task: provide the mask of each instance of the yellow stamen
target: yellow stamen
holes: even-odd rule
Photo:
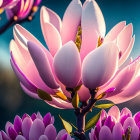
[[[99,36],[98,41],[98,43],[97,48],[101,46],[103,43],[103,38],[100,37],[102,36]]]
[[[17,18],[19,17],[15,16],[13,17],[14,21],[17,21],[19,19]]]
[[[78,29],[75,40],[75,43],[79,51],[80,52],[82,40],[81,41],[82,30],[80,25],[78,28]]]
[[[61,99],[65,101],[66,99],[67,101],[67,97],[60,91],[59,91],[55,93],[57,94],[56,95]]]
[[[37,12],[38,8],[37,6],[33,6],[32,10],[33,12]]]
[[[130,140],[131,132],[131,128],[129,126],[127,132],[128,130],[127,135],[127,136],[126,140]]]
[[[5,9],[0,8],[0,14],[2,14],[4,10]]]

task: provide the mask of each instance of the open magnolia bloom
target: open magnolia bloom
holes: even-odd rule
[[[10,44],[11,62],[13,69],[20,81],[21,86],[27,94],[35,98],[45,100],[50,105],[55,107],[64,109],[73,108],[71,102],[72,92],[74,91],[78,92],[80,101],[87,102],[91,95],[88,89],[91,89],[97,92],[96,98],[100,99],[101,98],[108,99],[116,103],[121,103],[131,99],[138,95],[140,91],[140,86],[137,85],[140,83],[140,59],[138,58],[122,69],[119,68],[127,59],[133,47],[135,36],[132,37],[133,31],[132,23],[126,26],[125,21],[121,22],[111,29],[111,31],[105,36],[106,27],[102,13],[97,3],[93,0],[86,0],[82,7],[80,0],[72,0],[65,13],[62,22],[58,15],[53,11],[45,7],[42,7],[40,16],[42,32],[45,40],[48,47],[49,51],[31,34],[25,29],[19,25],[14,26],[14,40],[12,40]]]
[[[89,133],[89,136],[90,140],[105,140],[103,139],[112,140],[139,140],[140,138],[140,112],[137,112],[133,117],[131,111],[127,108],[123,108],[120,113],[120,111],[119,108],[117,106],[113,106],[108,112],[107,114],[106,111],[103,110],[101,114],[101,116],[99,120],[94,129],[91,129],[91,133]]]
[[[31,11],[33,12],[33,13],[37,11],[38,7],[38,6],[42,0],[2,0],[1,3],[2,1],[0,8],[1,9],[5,9],[7,17],[8,20],[13,19],[16,21],[19,20],[23,19],[28,16]]]
[[[56,129],[53,124],[54,124],[54,117],[52,117],[50,113],[47,113],[43,118],[39,111],[36,115],[34,112],[31,116],[31,118],[28,114],[24,114],[22,118],[20,118],[17,114],[15,117],[13,125],[12,123],[8,121],[5,126],[5,133],[2,129],[0,132],[0,140],[74,140],[64,129],[60,131],[59,131],[58,135]]]

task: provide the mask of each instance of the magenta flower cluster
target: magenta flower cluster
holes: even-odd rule
[[[90,140],[126,140],[140,140],[140,112],[137,112],[133,117],[131,111],[127,108],[123,108],[120,113],[120,111],[119,108],[117,106],[113,106],[106,114],[106,111],[103,110],[100,118],[94,129],[91,129],[91,133],[89,133],[89,136]]]
[[[7,122],[5,128],[6,134],[4,131],[0,131],[0,140],[73,140],[68,133],[64,129],[60,131],[59,131],[58,135],[56,129],[53,124],[54,124],[54,117],[52,117],[50,113],[47,113],[43,118],[39,112],[37,114],[33,113],[31,116],[31,118],[28,114],[24,114],[22,118],[21,118],[17,115],[14,120],[14,121],[13,125],[11,122]]]

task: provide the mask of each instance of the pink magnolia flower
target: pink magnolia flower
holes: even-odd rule
[[[3,3],[1,7],[5,9],[6,11],[7,18],[10,20],[11,19],[14,17],[15,17],[14,20],[16,20],[20,19],[20,20],[28,16],[31,11],[32,10],[37,11],[37,7],[40,3],[42,0],[34,0],[36,1],[32,0],[7,0],[9,1],[5,0],[7,1],[3,1]]]
[[[90,97],[89,88],[94,89],[98,88],[99,90],[96,97],[104,92],[108,92],[105,98],[115,102],[116,103],[120,103],[131,99],[138,95],[140,91],[140,86],[137,85],[140,81],[139,70],[139,58],[138,58],[121,70],[120,67],[127,59],[133,47],[135,36],[132,37],[133,28],[132,24],[126,25],[124,21],[117,24],[105,37],[105,25],[104,18],[100,9],[96,2],[93,0],[86,0],[82,7],[80,0],[72,0],[65,13],[62,21],[56,13],[48,8],[42,6],[40,19],[41,21],[41,26],[44,38],[48,47],[49,51],[30,33],[25,29],[19,25],[14,26],[14,40],[12,40],[10,44],[11,62],[13,69],[20,81],[21,86],[27,94],[35,98],[40,99],[37,94],[37,89],[40,89],[48,93],[52,97],[52,101],[45,101],[49,104],[55,107],[62,108],[72,108],[72,106],[68,99],[64,100],[55,97],[56,93],[59,92],[70,98],[70,93],[65,89],[68,88],[72,89],[82,84],[82,85],[78,92],[81,103],[87,101]],[[115,88],[115,91],[111,90]]]
[[[20,0],[0,0],[0,9],[3,8],[11,8],[15,6],[19,1]]]
[[[91,129],[91,133],[89,133],[89,136],[90,140],[102,140],[106,139],[111,140],[121,140],[125,139],[138,140],[140,139],[140,112],[137,112],[133,117],[131,111],[127,108],[123,108],[120,113],[120,111],[119,108],[117,106],[113,106],[107,113],[103,110],[100,118],[94,129]]]
[[[66,131],[67,130],[62,130],[57,134],[56,128],[55,128],[53,124],[54,122],[54,117],[52,117],[50,113],[47,113],[43,118],[40,113],[35,114],[34,112],[31,116],[31,118],[28,114],[24,114],[22,118],[21,118],[17,115],[14,120],[14,123],[8,122],[6,123],[5,128],[6,134],[4,131],[0,131],[0,140],[74,140],[70,136]]]

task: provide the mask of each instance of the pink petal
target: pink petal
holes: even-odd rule
[[[48,8],[44,6],[42,6],[41,9],[40,17],[41,23],[42,28],[46,22],[47,23],[51,23],[58,31],[59,32],[60,32],[62,27],[62,23],[60,18],[55,12]],[[43,32],[43,27],[42,29]]]
[[[43,49],[46,54],[51,65],[52,67],[53,58],[51,54],[49,52],[36,38],[29,32],[21,26],[19,25],[15,25],[14,28],[14,32],[13,30],[15,40],[18,45],[20,44],[21,45],[25,47],[26,47],[27,50],[27,42],[30,41],[34,42],[35,43]]]
[[[90,97],[91,96],[88,88],[86,88],[83,84],[78,92],[79,98],[81,102],[83,102],[87,101]]]
[[[47,126],[44,133],[48,138],[50,140],[55,140],[56,139],[57,131],[56,133],[56,128],[51,124]]]
[[[107,126],[103,126],[100,131],[99,134],[99,140],[103,140],[107,139],[108,140],[112,140],[112,135],[110,130]]]
[[[114,106],[110,108],[108,114],[108,115],[113,116],[118,122],[120,118],[120,111],[118,107],[116,106]]]
[[[130,139],[133,140],[138,140],[139,138],[140,131],[138,126],[136,125],[132,128],[131,135]]]
[[[123,21],[119,23],[112,28],[107,34],[104,39],[104,42],[112,41],[116,39],[120,32],[122,31],[126,24],[126,21]]]
[[[58,24],[56,26],[61,25],[59,25],[61,21],[58,21],[58,19],[56,15],[52,15],[55,14],[50,10],[44,7],[42,7],[41,12],[41,24],[42,30],[45,40],[50,52],[52,55],[53,57],[57,51],[62,45],[61,37],[59,33],[60,29],[60,26],[58,31],[54,24]]]
[[[123,54],[119,61],[119,66],[121,66],[126,60],[129,56],[132,50],[135,40],[135,35],[134,35],[128,47],[124,53]]]
[[[59,86],[55,79],[50,66],[49,61],[45,53],[38,45],[34,43],[29,41],[28,44],[28,48],[32,58],[36,66],[41,78],[42,78],[42,79],[50,88],[55,89],[59,88]]]
[[[15,140],[26,140],[23,136],[19,135],[18,135]]]
[[[61,129],[63,130],[59,131],[58,136],[57,134],[56,140],[61,140],[61,139],[63,136],[64,135],[67,133],[65,129]]]
[[[138,71],[137,68],[138,70],[139,64],[139,59],[133,63],[130,64],[124,68],[114,77],[110,83],[111,84],[109,84],[105,87],[99,91],[97,95],[101,94],[103,92],[112,87],[115,87],[116,88],[115,91],[109,94],[106,94],[108,95],[104,98],[106,98],[116,95],[120,92],[122,92],[131,81],[135,78]]]
[[[120,113],[121,116],[126,115],[132,117],[132,115],[131,111],[127,108],[126,107],[121,110],[121,115]]]
[[[33,123],[30,129],[29,135],[29,139],[32,140],[38,140],[40,136],[44,134],[44,132],[45,128],[43,123],[40,119],[36,119]]]
[[[107,100],[109,100],[115,103],[116,104],[117,104],[128,101],[129,100],[130,100],[140,94],[140,85],[139,87],[140,80],[140,76],[136,78],[132,83],[127,86],[127,88],[125,88],[125,90],[119,93],[114,96],[107,98]]]
[[[62,41],[63,45],[69,41],[75,41],[75,37],[78,29],[79,24],[80,26],[81,19],[82,9],[82,5],[80,1],[81,0],[72,0],[72,2],[71,2],[66,10],[65,14],[64,14],[62,27],[61,34]]]
[[[55,74],[56,72],[56,75],[61,82],[69,88],[73,88],[77,86],[78,82],[80,81],[81,75],[81,62],[79,53],[77,48],[75,44],[71,41],[69,42],[62,47],[56,54],[54,58],[54,65],[53,63]]]
[[[113,43],[106,43],[101,46],[87,55],[83,62],[82,69],[82,76],[83,84],[88,88],[96,89],[98,87],[104,84],[110,80],[113,77],[117,70],[118,66],[118,50],[117,46]]]
[[[39,139],[40,140],[49,140],[46,135],[41,135]]]
[[[28,139],[29,139],[29,135],[30,129],[32,125],[32,121],[31,118],[27,117],[23,120],[22,127],[22,132],[25,138]]]
[[[117,42],[120,50],[122,53],[123,54],[126,50],[128,47],[131,40],[132,35],[133,31],[133,26],[134,25],[130,24],[126,26],[120,33],[117,38]]]
[[[124,132],[123,133],[123,128],[121,124],[122,123],[116,123],[114,127],[113,128],[113,133],[112,131],[113,139],[114,140],[121,140]]]
[[[23,86],[25,85],[20,82],[20,85],[24,92],[28,95],[33,98],[37,99],[41,100],[40,99],[37,93],[35,92],[30,91],[27,87]]]
[[[128,127],[132,128],[136,125],[134,119],[130,117],[128,117],[125,121],[123,125],[124,131],[125,133]]]
[[[104,37],[106,30],[104,18],[101,11],[99,7],[95,1],[87,1],[85,5],[82,10],[82,17],[81,21],[82,31],[82,44],[80,52],[81,56],[82,61],[86,55],[97,47],[97,44],[99,36]]]

